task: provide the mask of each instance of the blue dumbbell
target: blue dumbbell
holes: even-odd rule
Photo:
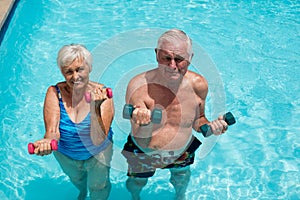
[[[155,107],[151,113],[151,122],[157,124],[159,124],[161,121],[162,117],[162,113],[161,109],[156,109]],[[127,119],[131,119],[132,115],[133,112],[135,108],[130,104],[125,104],[123,110],[123,118]]]
[[[230,112],[229,112],[225,114],[224,113],[223,118],[225,121],[229,126],[235,124],[236,122],[236,121],[232,113]],[[207,124],[205,124],[201,126],[200,129],[204,137],[207,137],[213,134],[211,130],[210,132],[210,126]]]

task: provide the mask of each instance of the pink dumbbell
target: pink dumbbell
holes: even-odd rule
[[[58,147],[57,140],[53,139],[52,141],[51,139],[50,145],[52,150],[55,151],[59,148]],[[30,154],[34,154],[34,152],[35,148],[33,143],[29,143],[28,146],[28,153]]]
[[[106,88],[107,96],[108,98],[112,98],[113,97],[113,93],[111,88]],[[90,92],[86,92],[85,94],[85,98],[88,103],[92,102],[91,101],[91,96]]]

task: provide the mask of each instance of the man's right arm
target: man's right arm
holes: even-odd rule
[[[152,134],[153,129],[153,125],[151,121],[151,112],[149,108],[149,105],[147,105],[147,99],[149,96],[147,92],[147,84],[144,78],[144,74],[142,74],[135,77],[129,82],[126,93],[126,102],[127,104],[131,104],[134,108],[134,110],[132,114],[131,123],[132,133],[136,139],[137,140],[143,140],[142,144],[143,143],[147,143],[150,141]]]

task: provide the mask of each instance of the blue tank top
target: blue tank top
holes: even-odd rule
[[[59,125],[60,137],[58,145],[58,151],[67,156],[75,160],[85,160],[97,154],[105,149],[112,142],[112,138],[113,134],[111,127],[107,137],[101,144],[96,146],[92,142],[90,135],[90,127],[91,123],[90,118],[90,112],[81,123],[75,123],[70,119],[68,114],[64,106],[61,95],[60,91],[57,85],[55,85],[58,95],[59,99],[60,113],[60,123]]]

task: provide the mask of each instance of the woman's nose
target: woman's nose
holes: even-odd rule
[[[74,71],[73,74],[73,79],[76,80],[79,78],[79,73],[76,71]]]

